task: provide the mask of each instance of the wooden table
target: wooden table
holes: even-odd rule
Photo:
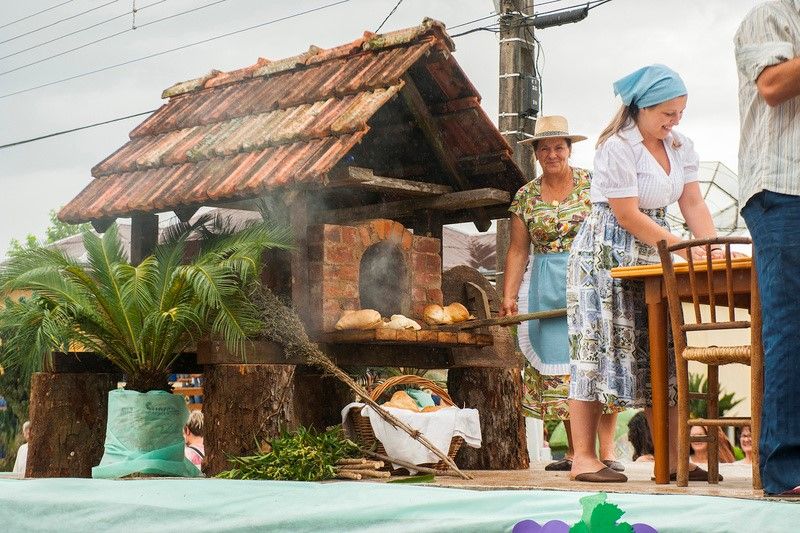
[[[619,267],[612,269],[611,273],[614,278],[643,281],[647,308],[650,351],[652,390],[653,439],[655,464],[655,480],[657,484],[669,484],[668,435],[668,400],[667,331],[670,326],[669,321],[666,295],[661,264],[628,267]],[[749,309],[750,291],[751,257],[735,258],[732,262],[734,274],[734,300],[736,307]],[[724,260],[714,261],[712,269],[715,273],[715,292],[717,305],[728,305],[723,282],[716,279],[723,279]],[[688,284],[688,266],[684,263],[676,263],[675,268],[680,296],[690,299],[691,293]],[[696,271],[705,271],[704,266],[696,265]]]

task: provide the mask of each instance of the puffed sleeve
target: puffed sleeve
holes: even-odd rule
[[[740,26],[734,38],[736,63],[738,69],[749,81],[754,82],[765,68],[787,61],[795,56],[792,41],[786,30],[786,25],[781,23],[774,9],[762,4],[753,10],[744,20]]]
[[[677,150],[679,154],[682,165],[684,179],[684,183],[688,183],[698,181],[699,177],[699,156],[695,149],[692,140],[683,135],[673,131],[673,135],[675,135],[681,144]]]
[[[622,198],[638,196],[638,185],[635,156],[631,147],[627,142],[616,136],[612,136],[603,143],[596,151],[594,161],[592,182],[594,187],[597,187],[601,194],[607,198]]]
[[[526,194],[527,185],[524,185],[517,191],[509,208],[509,213],[515,214],[524,219],[523,215],[525,210],[525,206]]]

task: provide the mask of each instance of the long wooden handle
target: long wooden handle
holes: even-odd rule
[[[537,320],[561,317],[566,316],[566,307],[560,309],[548,310],[503,317],[475,320],[471,320],[455,324],[430,326],[430,329],[444,331],[456,331],[491,326],[504,326],[516,324],[531,320]]]

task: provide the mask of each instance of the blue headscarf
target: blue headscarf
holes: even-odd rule
[[[620,96],[624,105],[628,106],[632,104],[639,108],[646,108],[683,95],[687,94],[686,86],[680,76],[673,70],[663,65],[655,64],[641,68],[613,83],[614,93]]]

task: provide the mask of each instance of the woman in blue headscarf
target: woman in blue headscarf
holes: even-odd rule
[[[699,159],[690,140],[672,128],[679,123],[687,103],[687,90],[679,75],[664,65],[653,65],[639,69],[614,83],[614,90],[624,105],[599,137],[594,162],[594,173],[590,193],[592,211],[581,227],[572,245],[567,268],[567,301],[570,350],[570,378],[569,407],[574,451],[571,478],[579,481],[602,482],[623,482],[628,478],[604,465],[596,455],[594,443],[602,406],[643,407],[650,419],[651,392],[646,313],[642,283],[613,279],[609,271],[614,267],[660,263],[655,243],[665,238],[670,245],[679,242],[681,238],[671,233],[665,218],[666,207],[677,201],[690,230],[698,238],[716,237],[715,228],[697,182]],[[675,361],[669,357],[670,429],[677,428]],[[670,433],[670,468],[676,470],[677,439]],[[700,479],[705,472],[690,464],[690,479]]]

